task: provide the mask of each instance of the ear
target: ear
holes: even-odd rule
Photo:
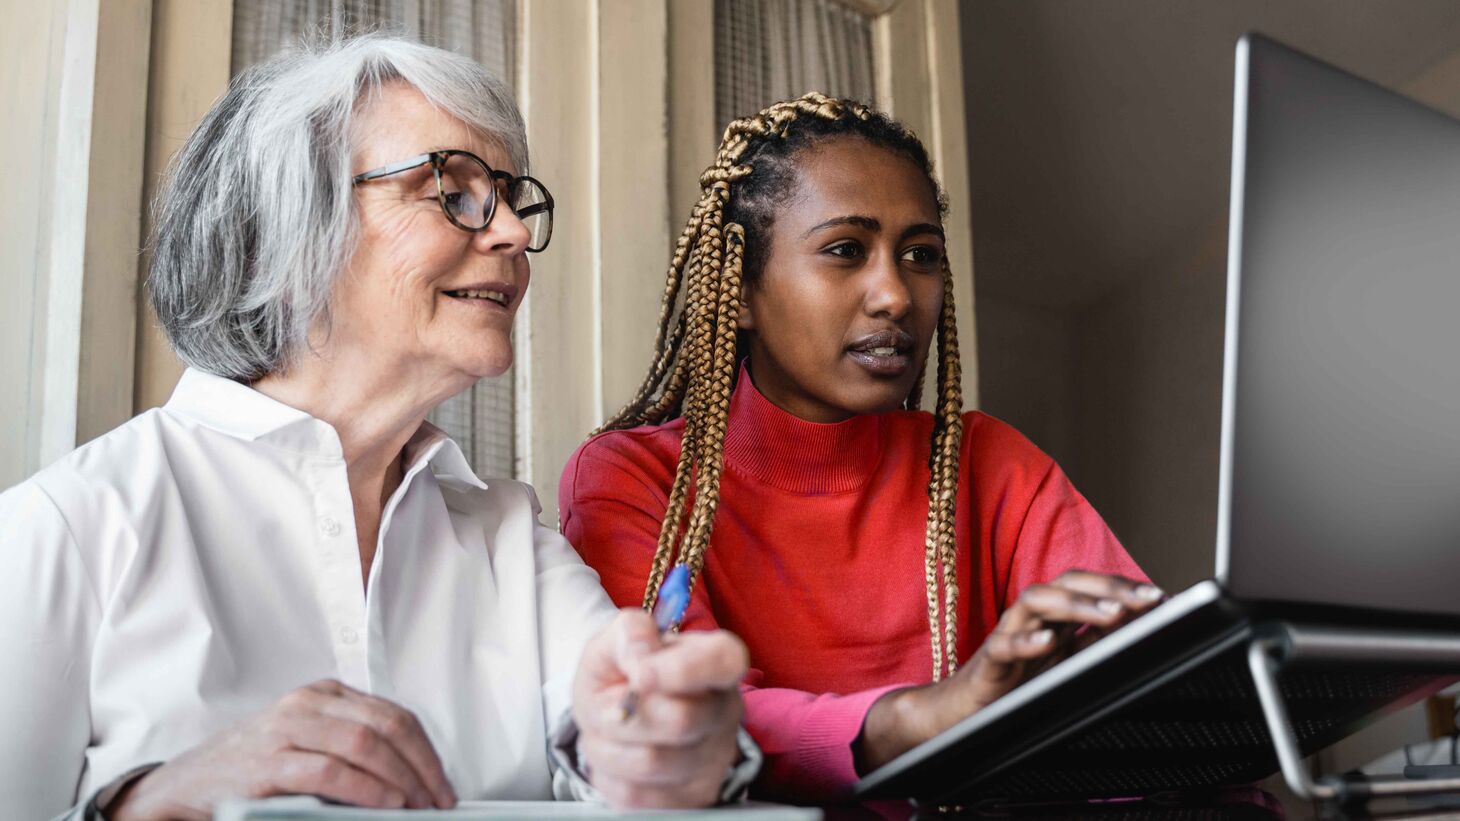
[[[740,297],[740,310],[736,324],[737,329],[742,331],[755,329],[751,300],[752,290],[748,285],[742,283],[742,289]]]

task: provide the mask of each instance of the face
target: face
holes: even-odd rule
[[[327,344],[336,350],[346,348],[375,372],[400,373],[404,383],[446,383],[443,392],[454,393],[480,378],[502,375],[512,363],[512,321],[529,283],[528,228],[500,201],[486,230],[471,234],[449,223],[439,204],[434,176],[429,164],[404,172],[364,182],[354,187],[360,220],[359,243],[348,270],[332,294],[332,324]],[[388,87],[361,112],[360,140],[354,150],[352,172],[356,174],[439,149],[461,149],[474,153],[495,170],[518,174],[498,144],[432,105],[413,88],[400,83]]]
[[[911,390],[934,337],[943,299],[942,262],[945,250],[936,193],[923,171],[908,158],[851,136],[823,143],[797,156],[798,179],[795,193],[775,214],[769,251],[759,282],[746,289],[740,327],[747,331],[752,370],[757,388],[778,406],[810,422],[836,422],[858,415],[898,409]]]

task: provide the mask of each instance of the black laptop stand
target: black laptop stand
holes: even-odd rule
[[[1282,775],[1289,788],[1302,799],[1329,802],[1349,802],[1380,798],[1460,792],[1460,777],[1417,780],[1400,777],[1359,779],[1331,775],[1314,778],[1303,765],[1300,742],[1281,679],[1284,669],[1340,667],[1349,670],[1406,670],[1424,674],[1460,673],[1460,636],[1424,632],[1300,626],[1281,623],[1249,642],[1247,653],[1248,665]]]
[[[1015,807],[1028,803],[1196,794],[1225,786],[1255,783],[1279,771],[1303,799],[1332,802],[1460,790],[1460,780],[1360,780],[1308,775],[1301,760],[1354,732],[1378,716],[1418,701],[1460,679],[1460,632],[1339,626],[1318,622],[1247,619],[1216,637],[1195,641],[1179,651],[1168,644],[1164,663],[1106,664],[1077,687],[1066,688],[1042,710],[1013,719],[990,746],[986,757],[974,746],[931,762],[913,796],[920,806]]]

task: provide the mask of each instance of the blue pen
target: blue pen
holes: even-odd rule
[[[677,564],[670,570],[661,586],[652,614],[657,630],[662,635],[679,624],[687,608],[689,601],[689,570],[684,564]],[[626,721],[632,717],[636,710],[638,697],[636,692],[630,690],[623,701],[621,720]]]

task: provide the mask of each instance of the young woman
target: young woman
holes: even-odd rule
[[[747,725],[767,755],[759,792],[784,799],[826,801],[843,795],[856,778],[982,707],[1054,659],[1153,605],[1161,597],[1057,465],[1008,425],[962,407],[951,279],[944,252],[943,199],[923,145],[900,124],[857,104],[812,94],[731,123],[670,266],[653,364],[636,398],[570,459],[559,488],[562,528],[619,604],[652,604],[668,566],[684,562],[698,581],[684,625],[688,630],[716,626],[736,631],[749,645],[752,670],[744,686]],[[937,404],[932,413],[916,411],[926,357],[937,336]]]

